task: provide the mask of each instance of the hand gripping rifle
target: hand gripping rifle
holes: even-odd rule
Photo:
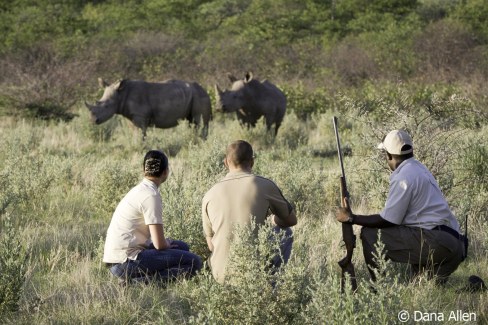
[[[346,274],[348,274],[351,282],[352,291],[356,291],[357,287],[357,283],[355,273],[354,266],[352,262],[352,257],[356,242],[356,236],[354,235],[353,228],[352,224],[342,223],[342,234],[346,249],[346,256],[341,259],[338,263],[342,270],[341,287],[341,291],[344,292],[345,288]],[[340,185],[341,191],[341,204],[344,208],[344,198],[349,199],[349,194],[347,188],[342,154],[339,137],[337,123],[337,117],[333,116],[333,122],[337,146],[338,155],[341,169]]]

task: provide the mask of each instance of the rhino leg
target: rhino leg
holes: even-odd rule
[[[272,131],[271,130],[272,125],[273,123],[271,119],[270,118],[266,118],[266,127],[268,132]]]
[[[279,127],[281,126],[281,122],[276,122],[275,126],[275,130],[274,135],[276,138],[278,131]]]
[[[272,125],[273,125],[273,119],[269,118],[266,118],[266,126],[268,133],[269,133],[273,132],[271,131]],[[276,137],[278,130],[281,124],[281,121],[274,123],[275,125],[274,136]]]
[[[143,128],[142,131],[142,139],[143,143],[145,141],[147,136],[146,129],[147,128]]]
[[[202,127],[202,131],[201,136],[203,139],[207,139],[208,133],[208,123],[206,124]]]
[[[136,127],[141,129],[142,135],[142,141],[144,142],[147,136],[147,127],[148,123],[145,118],[144,118],[140,116],[135,116],[132,120],[132,124]]]

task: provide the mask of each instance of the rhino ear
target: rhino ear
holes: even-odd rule
[[[126,82],[125,78],[124,80],[121,79],[117,81],[114,85],[114,89],[118,91],[120,91],[124,89]]]
[[[246,82],[250,82],[251,81],[253,77],[253,73],[250,71],[248,71],[245,76],[245,80]]]
[[[100,77],[98,79],[99,86],[102,88],[105,88],[110,85],[104,80]]]
[[[237,79],[233,74],[229,73],[227,73],[227,76],[232,83],[235,83],[233,82],[237,81]]]

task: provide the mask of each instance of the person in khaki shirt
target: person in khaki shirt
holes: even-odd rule
[[[290,227],[296,225],[297,221],[294,209],[290,203],[285,199],[281,191],[274,182],[266,178],[253,174],[252,169],[254,162],[254,156],[252,147],[247,141],[239,140],[230,144],[227,148],[224,163],[228,171],[227,175],[206,193],[202,201],[202,217],[203,227],[209,249],[212,253],[210,260],[210,265],[214,278],[221,283],[225,283],[225,271],[228,260],[234,230],[237,225],[250,225],[254,217],[256,225],[263,225],[267,217],[272,217],[275,225],[274,232],[285,231],[286,235],[281,243],[280,251],[281,258],[273,258],[272,262],[275,267],[279,267],[282,262],[286,263],[290,256],[293,239]]]

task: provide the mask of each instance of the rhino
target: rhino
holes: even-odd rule
[[[115,114],[122,115],[131,121],[134,125],[142,130],[142,139],[146,139],[146,131],[148,127],[167,128],[175,127],[179,120],[187,119],[197,127],[203,122],[202,137],[206,138],[208,134],[208,127],[212,114],[210,97],[201,85],[195,82],[187,82],[179,80],[167,80],[159,83],[136,80],[121,80],[109,85],[99,77],[99,85],[105,89],[102,98],[93,105],[84,102],[91,114],[91,120],[96,124],[104,123]]]
[[[283,92],[270,82],[266,80],[261,82],[253,78],[252,72],[247,72],[243,80],[237,80],[233,75],[227,74],[232,84],[231,90],[221,90],[218,85],[215,85],[216,99],[216,111],[229,112],[235,112],[238,119],[241,123],[249,127],[254,127],[259,119],[264,116],[268,132],[274,123],[274,135],[276,136],[279,128],[283,120],[286,110],[286,97]]]

